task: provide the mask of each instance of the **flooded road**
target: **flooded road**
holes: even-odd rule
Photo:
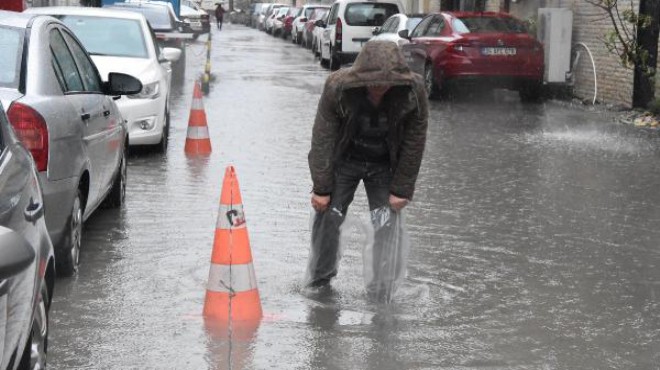
[[[204,103],[214,153],[206,159],[187,159],[183,150],[195,76],[203,71],[205,53],[202,41],[188,47],[187,75],[172,101],[172,130],[167,155],[140,153],[130,156],[126,206],[121,210],[102,210],[87,222],[79,276],[58,280],[51,313],[50,368],[59,369],[637,369],[657,368],[660,362],[660,172],[658,139],[615,125],[609,114],[552,102],[540,105],[522,105],[515,94],[503,93],[432,104],[427,146],[414,203],[406,210],[411,244],[408,278],[392,305],[370,303],[363,289],[361,246],[348,245],[332,290],[318,295],[301,294],[309,247],[310,197],[311,182],[307,165],[313,119],[326,73],[306,50],[246,27],[227,25],[213,39],[212,70],[216,78]],[[258,328],[234,328],[232,334],[208,328],[201,317],[224,169],[234,164],[240,183],[264,317]],[[353,214],[366,213],[366,196],[361,188],[351,209]]]

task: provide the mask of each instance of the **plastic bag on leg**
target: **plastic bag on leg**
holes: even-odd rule
[[[371,224],[373,231],[363,250],[364,276],[367,292],[370,297],[380,302],[389,303],[405,278],[410,244],[406,229],[402,212],[396,212],[388,206],[384,206],[371,211]]]
[[[336,276],[339,262],[341,258],[340,237],[340,229],[344,219],[344,215],[338,209],[330,209],[324,212],[312,212],[310,219],[310,227],[312,231],[311,246],[306,275],[305,280],[305,285],[311,287],[321,287],[327,285],[334,276]]]

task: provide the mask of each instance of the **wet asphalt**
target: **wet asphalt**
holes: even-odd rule
[[[222,32],[213,31],[211,92],[204,100],[213,149],[209,158],[187,158],[183,151],[195,77],[201,73],[205,62],[204,37],[188,48],[186,79],[173,91],[171,144],[165,156],[147,152],[133,153],[129,162],[126,206],[120,210],[101,210],[86,222],[80,272],[75,278],[58,279],[51,314],[49,369],[632,369],[651,369],[660,367],[660,191],[659,141],[656,136],[615,125],[613,114],[556,101],[523,106],[515,93],[501,91],[432,103],[427,146],[414,203],[406,210],[411,242],[408,277],[391,305],[370,302],[364,291],[360,243],[347,245],[333,289],[314,294],[302,290],[310,238],[310,180],[307,163],[314,114],[327,71],[321,69],[308,51],[255,30],[227,24]],[[264,316],[258,327],[228,332],[209,330],[201,316],[224,169],[233,164],[239,178]],[[365,193],[360,189],[350,212],[363,216],[367,209]]]

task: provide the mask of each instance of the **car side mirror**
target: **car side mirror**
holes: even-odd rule
[[[110,72],[108,76],[108,80],[105,84],[105,94],[113,96],[122,95],[130,95],[139,93],[143,87],[141,82],[136,78],[127,74],[120,73],[114,72]]]
[[[161,57],[159,58],[159,62],[175,62],[179,60],[182,54],[182,53],[181,49],[175,48],[167,47],[162,49]]]
[[[8,228],[0,226],[0,281],[16,276],[32,264],[36,256],[35,252],[28,242],[19,234]]]
[[[316,20],[318,21],[314,21],[316,22],[314,23],[316,27],[325,28],[326,26],[324,21],[322,20]]]
[[[399,37],[406,39],[410,39],[409,30],[405,29],[398,32]]]
[[[380,27],[377,26],[372,28],[372,35],[378,35],[381,31],[381,27]]]

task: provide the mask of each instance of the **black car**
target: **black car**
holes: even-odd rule
[[[6,370],[45,368],[48,332],[48,313],[53,291],[55,273],[53,247],[47,231],[44,216],[44,204],[35,164],[30,153],[16,137],[0,104],[0,345],[0,365],[0,369]],[[34,135],[29,139],[39,141],[39,135]]]
[[[178,20],[172,8],[165,4],[142,1],[118,3],[110,5],[104,5],[105,8],[113,8],[118,10],[135,11],[143,14],[149,23],[154,32],[160,47],[172,47],[181,49],[182,53],[181,57],[173,66],[173,72],[178,77],[183,77],[185,70],[185,52],[186,40],[193,39],[193,32],[189,25],[184,22]]]

